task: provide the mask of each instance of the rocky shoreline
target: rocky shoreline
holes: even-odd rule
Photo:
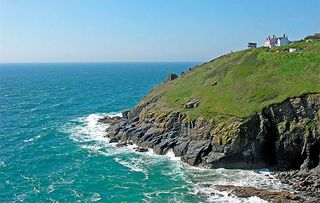
[[[274,172],[273,174],[283,183],[289,185],[295,190],[299,193],[306,197],[311,197],[314,199],[320,199],[320,167],[316,167],[316,168],[309,170],[294,170],[288,171]]]
[[[114,142],[119,142],[119,146],[131,143],[138,145],[140,151],[144,151],[148,148],[152,148],[156,154],[165,154],[170,150],[183,161],[193,166],[208,168],[234,168],[243,169],[266,168],[276,171],[284,171],[276,174],[282,182],[290,184],[304,195],[315,198],[319,198],[319,180],[320,134],[320,93],[311,93],[288,99],[280,103],[268,106],[249,118],[241,118],[230,116],[226,116],[219,122],[200,117],[190,121],[185,113],[172,111],[156,112],[152,110],[157,103],[160,96],[146,97],[132,110],[123,112],[121,117],[107,117],[99,121],[109,125],[106,135]],[[289,170],[296,170],[296,172],[285,172]]]

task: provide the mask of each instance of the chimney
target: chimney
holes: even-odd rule
[[[283,35],[284,39],[286,36],[284,33]]]

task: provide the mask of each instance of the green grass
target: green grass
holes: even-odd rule
[[[315,92],[320,92],[320,43],[313,42],[294,44],[275,49],[257,48],[259,49],[250,49],[232,53],[222,56],[210,62],[204,64],[186,73],[178,79],[161,85],[154,90],[154,94],[158,92],[165,92],[161,100],[162,104],[161,108],[187,112],[190,117],[196,116],[213,117],[218,114],[229,115],[240,117],[246,117],[258,112],[263,108],[271,104],[280,102],[289,97],[298,96],[304,93]],[[200,100],[200,106],[194,109],[185,110],[182,106],[189,100],[196,100]],[[297,47],[302,49],[300,52],[294,53],[285,52],[291,47]],[[216,81],[217,85],[213,85]]]

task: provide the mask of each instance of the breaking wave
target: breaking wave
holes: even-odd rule
[[[181,187],[186,187],[189,195],[197,196],[206,201],[213,202],[265,202],[257,197],[243,198],[241,199],[229,194],[228,192],[221,192],[215,189],[214,185],[226,185],[249,186],[276,191],[283,189],[284,187],[267,169],[257,170],[241,170],[219,169],[204,169],[189,166],[182,162],[179,157],[175,157],[173,152],[169,151],[166,155],[157,155],[150,149],[148,152],[142,153],[134,151],[135,145],[129,145],[125,147],[116,147],[116,143],[109,143],[109,139],[105,135],[105,130],[108,126],[105,124],[98,122],[100,118],[107,116],[120,116],[120,113],[95,113],[85,117],[81,117],[71,121],[63,127],[63,131],[68,133],[75,144],[91,153],[96,153],[105,156],[111,157],[116,163],[120,164],[128,170],[134,173],[139,173],[144,175],[145,179],[149,179],[153,169],[161,170],[161,175],[169,177],[172,180],[183,180],[185,186],[180,185],[171,191],[157,191],[158,194],[169,193],[175,194],[177,191],[177,197]],[[144,192],[146,202],[156,193],[154,192]]]

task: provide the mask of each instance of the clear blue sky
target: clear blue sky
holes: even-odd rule
[[[286,33],[291,40],[299,39],[309,34],[320,31],[320,0],[182,0],[0,0],[0,62],[65,62],[118,61],[205,61],[230,51],[242,49],[246,47],[248,41],[257,42],[261,45],[267,35]]]

